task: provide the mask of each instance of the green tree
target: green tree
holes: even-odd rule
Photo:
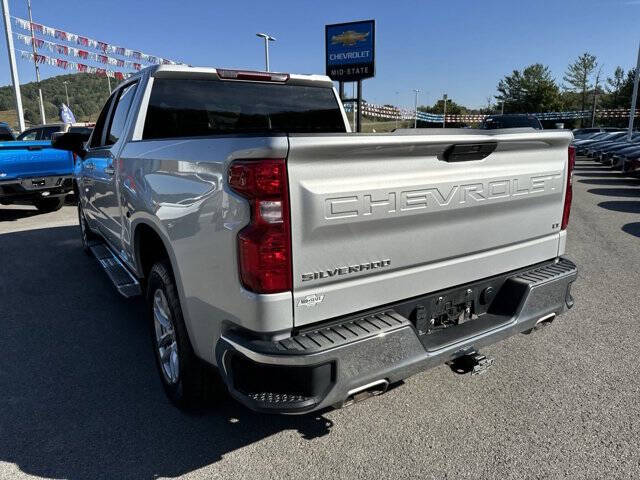
[[[612,77],[607,78],[606,83],[606,89],[610,96],[608,103],[611,107],[615,108],[620,106],[620,92],[623,86],[625,81],[624,75],[624,71],[619,65],[615,70]]]
[[[580,110],[584,111],[586,106],[588,91],[592,88],[591,81],[591,77],[593,73],[598,65],[596,57],[586,51],[572,63],[568,67],[563,79],[568,84],[564,88],[570,91],[576,92],[580,94]]]
[[[41,81],[46,116],[48,122],[59,122],[59,109],[62,103],[67,103],[63,81],[67,81],[70,107],[78,121],[95,121],[109,94],[107,79],[90,74],[78,73],[51,77]],[[35,82],[20,85],[26,121],[31,124],[39,124],[41,120],[39,111],[37,87]],[[13,110],[15,106],[13,90],[10,86],[0,87],[0,111]],[[116,82],[112,80],[112,88]]]
[[[559,105],[559,89],[547,66],[537,63],[529,66],[521,71],[516,70],[499,81],[497,88],[498,93],[495,97],[498,103],[504,102],[504,111],[511,113],[531,113],[555,110]]]
[[[467,113],[468,109],[467,107],[458,104],[451,99],[447,99],[447,115],[451,115],[462,114]],[[439,114],[444,114],[444,103],[443,99],[438,99],[433,106],[419,106],[418,110],[428,113]]]

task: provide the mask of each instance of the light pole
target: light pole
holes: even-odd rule
[[[634,84],[631,103],[629,120],[627,137],[628,141],[631,141],[633,130],[634,120],[640,79],[640,47],[639,45],[638,54],[637,64],[636,66]]]
[[[20,132],[24,131],[25,127],[22,100],[19,85],[20,85],[17,67],[15,59],[15,55],[8,2],[7,0],[1,0],[3,17],[5,28],[6,40],[8,51],[9,63],[14,92],[16,111]]]
[[[395,129],[398,129],[398,124],[400,113],[398,102],[399,96],[400,91],[396,91],[396,112],[395,125]]]
[[[32,45],[37,84],[38,84],[39,100],[40,112],[42,124],[46,124],[45,112],[44,108],[43,99],[42,93],[40,85],[40,76],[38,64],[38,57],[35,40],[36,40],[33,24],[31,6],[30,0],[27,0],[28,11],[32,41]]]
[[[64,86],[65,90],[66,99],[67,103],[66,102],[67,107],[70,107],[68,92],[67,86],[68,82],[69,81],[63,81]]]
[[[265,49],[265,58],[266,72],[270,71],[269,58],[269,42],[272,41],[276,41],[276,38],[269,35],[265,33],[258,33],[255,35],[264,39]]]
[[[418,112],[417,108],[418,104],[418,93],[421,91],[418,89],[414,89],[413,91],[415,95],[414,102],[414,128],[417,128],[417,120]]]
[[[443,97],[443,128],[445,128],[446,122],[446,114],[447,98],[448,98],[447,94],[444,94]]]

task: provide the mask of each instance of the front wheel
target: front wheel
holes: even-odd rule
[[[64,197],[56,197],[52,198],[37,199],[34,202],[35,207],[42,213],[48,213],[56,211],[62,208],[64,204]]]
[[[164,260],[154,264],[148,277],[147,300],[149,312],[152,343],[158,368],[165,392],[174,405],[182,409],[189,409],[203,406],[213,398],[215,392],[221,388],[221,381],[213,368],[207,365],[195,355],[189,340],[184,322],[175,284],[168,261]]]

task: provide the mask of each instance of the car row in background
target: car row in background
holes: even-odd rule
[[[52,136],[63,133],[75,133],[88,138],[92,130],[92,124],[66,124],[61,123],[35,126],[24,131],[15,138],[7,124],[0,124],[0,204],[31,204],[43,213],[58,210],[63,206],[66,196],[74,191],[73,174],[75,159],[72,153],[54,149],[51,144]]]
[[[573,143],[577,155],[586,156],[591,158],[605,165],[610,165],[614,170],[619,170],[624,174],[636,177],[640,177],[640,132],[634,130],[630,136],[627,130],[598,129],[594,132],[589,129],[579,129],[582,131],[574,131],[574,135],[575,139]]]

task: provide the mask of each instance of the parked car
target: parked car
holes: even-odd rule
[[[588,136],[596,133],[621,131],[621,129],[614,127],[588,127],[586,128],[579,128],[572,130],[574,137],[578,139],[585,138]]]
[[[15,137],[12,131],[12,130],[8,124],[4,122],[0,122],[0,141],[11,141],[15,140]]]
[[[594,150],[593,157],[596,161],[606,165],[612,165],[612,159],[615,154],[630,148],[635,148],[640,146],[640,132],[633,133],[631,141],[627,140],[626,134],[621,141],[611,143],[611,145],[603,146]]]
[[[73,124],[57,123],[53,123],[51,124],[39,125],[31,127],[23,131],[17,138],[17,140],[30,141],[52,140],[53,134],[62,132],[63,133],[70,132],[85,133],[90,134],[93,126],[91,123],[77,123]]]
[[[637,160],[640,156],[640,145],[635,146],[631,146],[614,154],[611,160],[612,164],[612,168],[616,169],[620,169],[624,173],[628,173],[637,171],[631,167],[636,164]]]
[[[29,140],[24,138],[40,138],[57,133],[45,128],[35,127],[24,132],[18,137],[23,139],[12,141],[0,142],[0,204],[4,205],[15,204],[29,204],[33,205],[42,212],[49,212],[57,210],[63,206],[66,196],[73,191],[73,179],[74,157],[72,153],[59,150],[52,147],[50,140]],[[71,132],[87,139],[92,131],[90,127],[76,125],[63,127],[63,131]],[[22,134],[29,132],[27,136]],[[58,125],[54,128],[60,129]]]
[[[336,90],[328,77],[163,65],[150,67],[122,82],[107,101],[88,144],[72,132],[55,138],[54,145],[77,153],[78,213],[82,245],[96,256],[120,293],[126,296],[145,295],[158,372],[170,400],[183,408],[221,391],[211,367],[216,367],[231,395],[251,409],[267,412],[302,413],[336,405],[340,406],[384,392],[388,386],[429,367],[463,358],[472,360],[476,372],[492,364],[478,349],[548,322],[573,305],[570,288],[577,275],[576,267],[564,254],[572,193],[571,175],[574,162],[571,132],[530,130],[401,130],[386,135],[352,134]]]
[[[625,136],[625,132],[607,132],[595,136],[587,140],[579,140],[574,142],[574,147],[575,145],[577,155],[586,155],[589,149],[593,149],[606,142],[617,140]]]
[[[623,173],[629,176],[640,178],[640,151],[634,155],[628,155],[627,157],[623,158],[621,164]]]
[[[627,146],[631,144],[627,139],[627,132],[619,132],[624,134],[618,137],[613,140],[606,140],[594,143],[590,145],[586,148],[586,155],[590,157],[595,159],[596,161],[600,161],[601,155],[602,153],[615,148]],[[638,139],[637,135],[632,136],[632,141]]]
[[[541,122],[534,115],[520,114],[501,114],[499,115],[488,115],[483,121],[481,125],[481,129],[493,129],[516,128],[533,128],[539,130],[543,129]]]
[[[576,147],[582,144],[588,143],[589,141],[593,141],[600,140],[606,138],[611,132],[600,132],[598,133],[594,133],[586,134],[580,138],[576,138],[572,141],[572,145],[576,146]]]

